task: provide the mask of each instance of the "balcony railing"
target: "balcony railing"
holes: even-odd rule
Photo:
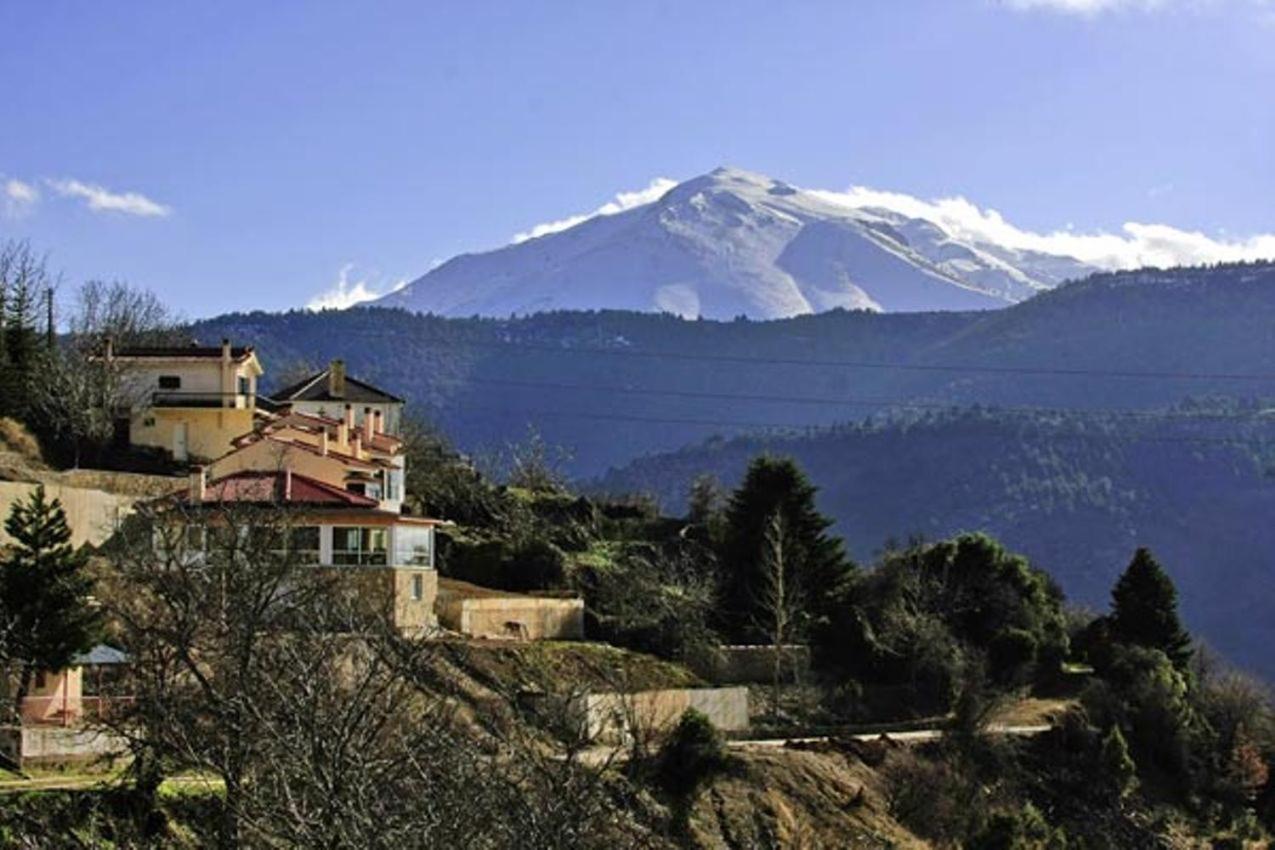
[[[254,395],[246,393],[231,393],[159,390],[151,393],[151,406],[158,408],[226,408],[245,409],[253,406]]]
[[[135,697],[124,695],[110,696],[85,695],[78,697],[58,696],[28,696],[22,700],[20,715],[25,725],[76,726],[91,722],[101,722],[120,715],[132,706]]]

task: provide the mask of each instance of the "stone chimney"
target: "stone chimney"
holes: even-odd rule
[[[363,430],[363,442],[371,444],[374,434],[374,421],[371,407],[365,407],[364,411]]]
[[[344,398],[346,389],[346,369],[344,361],[340,359],[331,361],[329,371],[329,394],[334,398]]]
[[[200,466],[193,466],[190,471],[189,475],[188,496],[190,502],[195,503],[201,503],[205,500],[207,487],[205,467]]]

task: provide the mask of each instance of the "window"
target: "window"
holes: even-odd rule
[[[245,376],[240,376],[238,379],[238,393],[241,395],[247,395],[251,394],[251,388],[250,379]]]
[[[181,380],[180,376],[170,375],[162,375],[158,377],[158,388],[165,390],[177,390],[181,388]]]
[[[419,601],[423,599],[424,593],[424,576],[415,573],[412,577],[411,599],[415,601]]]
[[[339,565],[385,565],[387,561],[387,532],[382,528],[336,527],[333,530],[333,563]]]
[[[318,563],[320,556],[320,530],[316,525],[290,528],[289,537],[289,547],[299,560],[306,563]]]
[[[399,566],[431,566],[431,553],[432,533],[430,528],[406,525],[395,526],[394,535],[394,565]]]

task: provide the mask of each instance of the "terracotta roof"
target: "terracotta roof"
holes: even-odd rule
[[[354,404],[361,403],[403,403],[404,400],[361,380],[347,376],[345,380],[346,387],[343,395],[339,397],[331,395],[329,391],[330,368],[271,394],[271,398],[278,403],[286,403],[292,401],[328,401]]]
[[[280,504],[334,507],[377,508],[380,502],[369,497],[347,491],[310,477],[285,471],[244,471],[230,474],[206,484],[203,504],[239,503],[244,504]],[[178,497],[183,501],[190,502],[190,493],[184,492]]]

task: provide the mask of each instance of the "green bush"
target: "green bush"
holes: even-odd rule
[[[692,797],[704,783],[724,770],[729,765],[729,757],[724,739],[706,716],[693,709],[688,709],[682,716],[677,726],[658,754],[657,775],[660,785],[670,794],[683,800]]]

